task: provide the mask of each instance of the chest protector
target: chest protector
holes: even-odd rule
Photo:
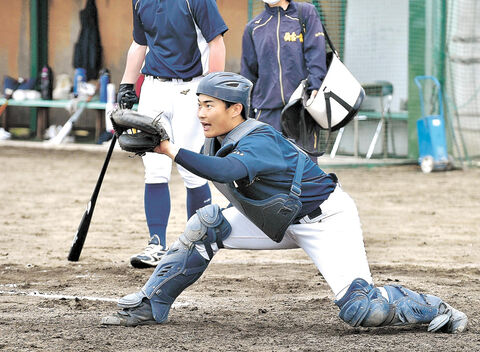
[[[299,199],[301,192],[301,182],[306,158],[305,154],[300,151],[298,153],[298,161],[289,194],[280,193],[280,190],[266,199],[260,200],[256,200],[248,198],[241,194],[235,186],[233,182],[225,183],[213,182],[216,188],[244,215],[269,237],[276,242],[281,242],[288,227],[295,219],[302,208],[302,204]],[[266,125],[254,119],[249,119],[228,133],[220,146],[216,143],[216,138],[207,138],[204,147],[204,154],[206,155],[222,157],[228,155],[237,145],[242,138],[258,128]]]

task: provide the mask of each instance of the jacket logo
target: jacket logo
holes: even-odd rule
[[[298,36],[295,32],[289,33],[291,32],[286,32],[283,39],[287,42],[293,42],[297,41],[297,39],[301,42],[303,42],[303,33],[300,33]]]

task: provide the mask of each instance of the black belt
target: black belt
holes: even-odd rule
[[[320,206],[319,206],[316,208],[308,214],[294,222],[294,224],[306,224],[318,222],[320,221],[319,217],[322,215],[322,211]]]
[[[188,78],[178,78],[164,77],[160,77],[151,75],[147,75],[145,76],[151,77],[155,79],[157,79],[163,82],[170,82],[174,80],[180,80],[184,82],[188,82],[192,81],[194,77]]]
[[[294,224],[304,224],[313,223],[321,221],[320,217],[322,214],[321,205],[320,205],[308,214],[301,218],[295,221]],[[338,177],[333,173],[329,173],[329,175],[336,185],[338,182]]]

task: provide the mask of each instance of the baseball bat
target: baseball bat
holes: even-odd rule
[[[105,160],[98,179],[94,190],[90,200],[87,205],[85,212],[81,220],[72,244],[68,257],[68,261],[78,261],[86,238],[91,221],[96,202],[103,180],[107,168],[113,151],[116,140],[116,135],[114,134],[111,141]]]
[[[70,133],[75,123],[79,118],[82,113],[85,109],[87,104],[92,98],[94,96],[90,96],[84,101],[80,101],[79,104],[82,104],[71,116],[63,126],[57,135],[56,135],[52,138],[51,139],[46,141],[46,143],[51,144],[58,145],[62,143],[67,135]]]

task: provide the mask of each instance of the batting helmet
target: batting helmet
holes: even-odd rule
[[[249,117],[250,99],[250,94],[253,84],[247,79],[239,74],[228,72],[215,72],[209,74],[200,81],[197,90],[197,95],[203,94],[225,101],[233,103],[238,103],[242,104],[244,112],[244,117]]]

